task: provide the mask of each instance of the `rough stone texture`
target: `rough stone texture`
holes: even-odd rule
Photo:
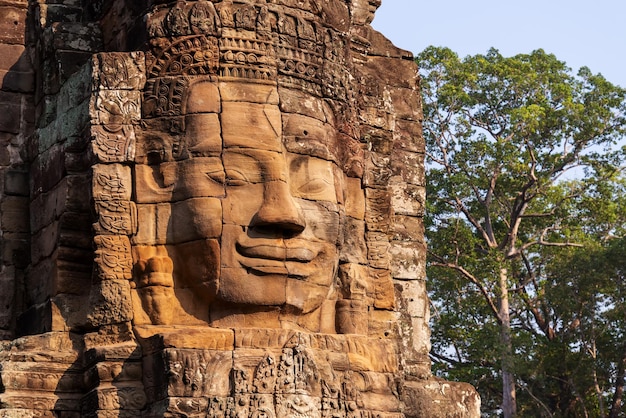
[[[0,296],[0,339],[9,339],[15,336],[16,326],[16,317],[23,297],[21,293],[24,270],[29,263],[29,194],[27,170],[23,157],[26,139],[32,132],[34,120],[33,94],[34,90],[34,75],[25,39],[25,28],[27,17],[27,5],[25,1],[5,1],[0,4],[0,81]]]
[[[0,416],[127,417],[193,416],[198,417],[478,417],[480,400],[471,386],[440,381],[431,377],[428,353],[430,348],[425,274],[423,141],[418,76],[413,59],[368,26],[381,0],[165,1],[96,0],[87,3],[76,0],[12,1],[0,3],[0,341]]]

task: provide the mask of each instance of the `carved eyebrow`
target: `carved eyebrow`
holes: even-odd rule
[[[307,139],[299,138],[294,139],[292,138],[287,138],[284,142],[286,149],[294,154],[307,155],[330,161],[338,161],[336,154],[329,149],[326,144],[318,140],[311,138],[305,138]]]
[[[261,183],[264,179],[264,173],[260,166],[258,159],[243,150],[239,150],[236,152],[228,152],[224,154],[223,163],[226,176],[226,184],[239,185],[229,182],[229,180],[238,181],[244,181],[248,183]]]

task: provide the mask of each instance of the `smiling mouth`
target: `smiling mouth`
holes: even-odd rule
[[[257,245],[245,245],[237,242],[236,249],[239,256],[239,263],[250,273],[258,275],[279,275],[302,280],[310,275],[310,263],[315,259],[318,254],[306,248],[288,248],[280,246],[263,244]]]

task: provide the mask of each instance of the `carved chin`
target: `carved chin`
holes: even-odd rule
[[[253,306],[288,306],[303,314],[311,312],[320,307],[330,292],[330,285],[321,285],[291,278],[283,274],[273,274],[259,275],[251,274],[244,268],[223,268],[222,271],[218,297],[222,300],[237,304]],[[323,273],[328,275],[330,279],[324,281],[329,282],[332,278],[332,270],[325,269]]]

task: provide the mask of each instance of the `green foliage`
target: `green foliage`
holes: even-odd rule
[[[435,372],[452,379],[472,382],[480,390],[486,413],[497,414],[502,401],[501,370],[503,356],[511,355],[512,369],[518,388],[518,413],[523,416],[608,416],[615,391],[620,360],[624,357],[625,308],[623,279],[626,268],[626,183],[621,175],[623,151],[619,146],[626,132],[626,91],[583,67],[576,75],[556,57],[541,50],[506,58],[496,50],[463,59],[447,48],[429,47],[418,56],[424,97],[424,134],[427,145],[428,206],[426,224],[430,258],[427,267],[433,304],[433,356]],[[505,298],[509,302],[510,327],[499,306]],[[505,271],[507,292],[502,292],[499,281]],[[511,343],[501,338],[503,327],[511,333]]]

